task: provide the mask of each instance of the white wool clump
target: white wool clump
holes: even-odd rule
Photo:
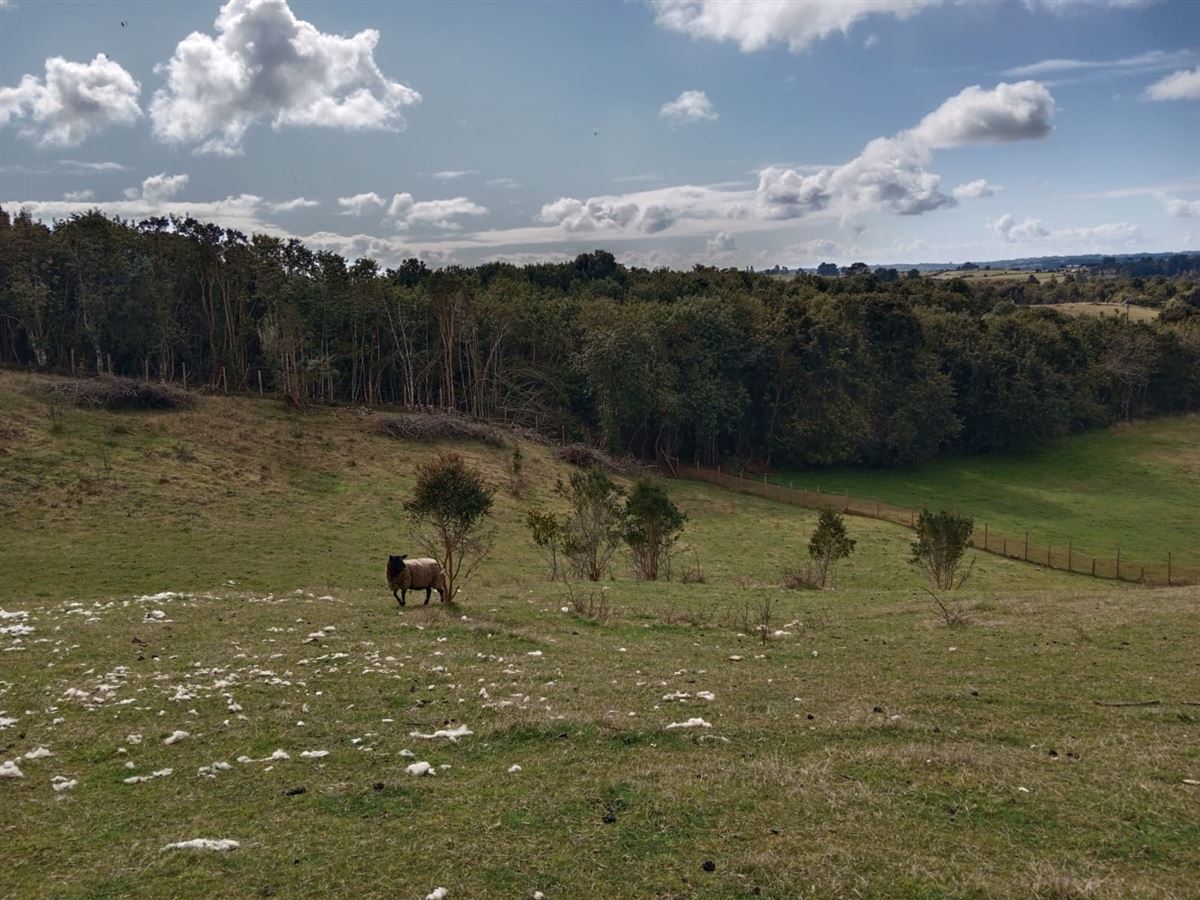
[[[291,755],[281,749],[277,749],[270,755],[260,759],[254,759],[245,755],[237,757],[237,762],[241,763],[268,762],[282,760],[289,760]]]
[[[190,849],[211,850],[224,852],[235,849],[240,846],[239,842],[228,839],[213,839],[198,838],[164,845],[163,850],[182,849]]]
[[[52,789],[56,792],[61,792],[71,790],[75,788],[77,784],[77,779],[69,779],[65,776],[54,776],[52,779]]]
[[[432,765],[425,761],[419,761],[406,767],[407,774],[414,776],[436,775],[436,771]]]
[[[22,755],[25,760],[34,760],[42,758],[49,757],[53,755],[51,751],[44,747],[39,747]]]
[[[701,718],[695,717],[690,718],[686,721],[681,723],[671,723],[666,726],[667,730],[678,729],[703,728],[710,728],[712,724]]]
[[[325,750],[315,750],[311,751],[305,751],[301,752],[300,757],[308,759],[318,759],[323,758],[329,755],[329,751]]]
[[[190,733],[182,730],[175,730],[172,734],[163,740],[164,745],[172,745],[186,738],[190,737]]]
[[[0,730],[6,729],[17,723],[19,719],[15,717],[8,717],[0,714]]]
[[[181,595],[171,591],[167,591],[156,594],[141,596],[135,598],[135,602],[159,602],[173,599]]]
[[[129,734],[126,739],[127,743],[132,745],[136,745],[141,743],[143,739],[141,734]]]
[[[522,767],[518,764],[514,764],[508,768],[508,774],[513,774],[518,773],[522,771]]]
[[[403,749],[399,752],[399,756],[409,758],[415,758],[415,754],[411,751],[407,749]]]
[[[13,759],[0,763],[0,778],[20,779],[25,776]]]
[[[438,887],[426,896],[425,900],[444,900],[444,898],[448,896],[448,890],[443,887]]]
[[[460,737],[472,735],[475,734],[464,724],[452,729],[444,729],[438,730],[430,734],[426,734],[418,732],[410,732],[409,736],[424,739],[430,739],[445,738],[456,744]]]
[[[198,776],[209,778],[216,778],[217,772],[230,770],[232,767],[228,762],[218,761],[206,766],[199,767],[198,772]]]
[[[707,691],[698,691],[696,694],[697,697],[704,700],[711,701],[715,699],[715,694],[711,692]]]
[[[526,655],[533,657],[539,657],[543,655],[542,651],[538,650],[530,651]]]
[[[124,784],[136,784],[145,782],[162,777],[167,777],[174,773],[172,768],[165,768],[163,769],[154,771],[151,775],[145,776],[134,776],[124,779]]]

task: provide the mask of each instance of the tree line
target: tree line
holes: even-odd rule
[[[338,402],[438,407],[481,418],[506,419],[646,458],[712,463],[734,458],[779,466],[911,464],[940,454],[1016,449],[1055,435],[1121,420],[1200,407],[1200,293],[1188,276],[1154,276],[1137,287],[1127,278],[972,288],[966,281],[875,276],[774,278],[742,270],[699,267],[687,272],[624,267],[605,251],[581,254],[570,262],[517,266],[500,262],[432,270],[413,258],[393,269],[310,249],[298,241],[243,233],[190,219],[115,220],[93,211],[48,226],[0,210],[0,363],[60,371],[108,372],[231,390],[273,391],[298,404]],[[1158,323],[1065,317],[1032,303],[1136,294],[1141,289],[1174,311]]]

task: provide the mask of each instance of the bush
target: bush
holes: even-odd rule
[[[934,588],[941,590],[950,590],[959,588],[970,574],[970,566],[960,574],[960,568],[973,531],[973,518],[945,510],[932,513],[926,508],[920,513],[916,525],[918,540],[911,545],[913,555],[909,562],[928,576]]]
[[[556,452],[557,458],[570,464],[583,469],[595,468],[617,473],[631,475],[643,471],[642,467],[631,459],[618,460],[595,448],[581,443],[573,443],[558,448]]]
[[[594,582],[601,579],[621,542],[623,512],[619,500],[623,491],[600,469],[588,469],[571,474],[566,485],[560,480],[556,487],[556,493],[568,502],[570,509],[563,524],[563,552],[569,558],[576,573]]]
[[[815,565],[815,575],[819,588],[824,588],[832,579],[838,562],[850,556],[855,549],[856,540],[849,538],[843,517],[830,508],[821,512],[817,527],[810,540],[808,547],[809,555]]]
[[[493,446],[504,446],[504,437],[499,430],[487,424],[475,422],[454,413],[441,411],[426,413],[406,413],[381,416],[375,426],[375,430],[382,435],[399,439],[425,443],[433,443],[439,441],[478,441]]]
[[[658,580],[661,566],[666,560],[686,521],[686,517],[673,502],[663,487],[647,479],[641,479],[636,484],[625,505],[622,536],[632,553],[635,570],[640,580]]]
[[[549,577],[551,581],[557,580],[559,576],[559,554],[562,549],[565,536],[564,531],[564,523],[553,513],[537,508],[530,508],[526,514],[526,524],[530,531],[533,542],[542,552],[546,559]]]
[[[114,411],[127,410],[172,410],[188,408],[194,404],[194,395],[173,386],[108,375],[99,375],[93,378],[54,384],[49,387],[51,395],[63,398],[81,407],[101,408]]]
[[[418,538],[425,550],[442,564],[446,574],[448,599],[454,599],[458,581],[465,580],[490,549],[494,532],[484,525],[492,509],[493,493],[478,471],[468,466],[459,454],[444,452],[417,466],[417,480],[412,499],[404,504],[404,509],[414,516],[418,525]]]

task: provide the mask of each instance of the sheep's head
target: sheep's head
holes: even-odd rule
[[[388,570],[391,572],[398,572],[405,568],[405,563],[406,555],[389,555],[388,564]]]

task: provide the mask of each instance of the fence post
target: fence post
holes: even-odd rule
[[[1029,541],[1028,536],[1028,531],[1026,531],[1025,536],[1024,557],[1025,561],[1028,561],[1028,545]]]
[[[1172,586],[1172,557],[1170,552],[1168,552],[1167,569],[1167,582],[1168,586]]]
[[[257,370],[258,390],[260,397],[263,395],[263,387],[262,372],[260,368]]]
[[[70,358],[72,377],[77,373],[76,372],[75,351],[73,347],[70,350]]]
[[[1068,571],[1073,571],[1072,561],[1073,553],[1073,545],[1071,541],[1069,541],[1068,546]]]
[[[1120,550],[1119,545],[1116,549],[1116,578],[1119,580],[1121,576],[1120,573]]]
[[[1053,568],[1051,556],[1052,550],[1052,545],[1048,545],[1047,550],[1047,565],[1049,568]]]
[[[915,528],[915,510],[910,509],[910,528]]]
[[[143,381],[149,382],[149,365],[148,358],[144,358],[143,363],[144,377]]]
[[[988,549],[988,523],[985,522],[984,529],[984,547],[986,553]]]
[[[1007,558],[1007,538],[1005,537],[1002,541],[1002,555]]]

